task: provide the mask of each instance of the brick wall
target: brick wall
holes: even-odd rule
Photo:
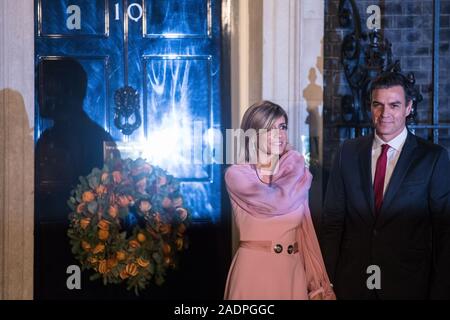
[[[362,32],[367,31],[366,21],[369,16],[366,12],[367,6],[375,4],[380,6],[382,15],[381,28],[385,36],[392,44],[393,60],[400,60],[403,72],[414,72],[416,80],[424,99],[418,106],[417,119],[418,124],[431,124],[432,118],[432,86],[433,4],[433,0],[386,0],[376,1],[356,0],[361,18]],[[338,12],[339,0],[325,0],[324,68],[324,166],[325,180],[331,165],[331,161],[343,137],[343,132],[332,125],[341,120],[341,95],[350,94],[349,87],[345,78],[340,61],[342,38],[353,30],[339,27]],[[450,123],[450,52],[449,48],[450,40],[450,0],[441,0],[440,51],[440,110],[439,114],[441,123]],[[450,149],[449,129],[440,130],[440,143]],[[431,137],[431,132],[427,130],[417,130],[416,134],[426,138]]]

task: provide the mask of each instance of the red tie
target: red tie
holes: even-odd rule
[[[377,216],[382,206],[383,198],[384,184],[386,171],[387,159],[387,152],[389,148],[389,144],[383,144],[381,153],[377,161],[375,174],[374,181],[375,207],[375,212]]]

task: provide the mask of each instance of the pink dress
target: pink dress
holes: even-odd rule
[[[234,218],[239,231],[241,244],[234,257],[229,271],[224,299],[309,299],[321,292],[325,299],[336,299],[329,282],[312,222],[308,204],[308,193],[312,179],[311,175],[304,165],[304,157],[292,149],[281,157],[278,170],[274,175],[270,185],[262,182],[257,175],[253,165],[233,165],[226,171],[225,178],[233,209]]]

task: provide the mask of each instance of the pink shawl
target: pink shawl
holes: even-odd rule
[[[230,197],[234,202],[248,213],[261,218],[270,215],[282,215],[291,212],[301,206],[308,198],[308,192],[311,185],[312,176],[308,170],[304,167],[304,159],[302,155],[295,151],[291,150],[286,153],[280,158],[279,167],[273,176],[272,181],[270,185],[261,181],[256,173],[255,166],[246,164],[242,165],[236,165],[229,167],[225,175],[225,179]]]
[[[304,259],[310,299],[321,292],[324,299],[336,299],[329,281],[312,221],[308,203],[308,194],[313,176],[305,166],[303,156],[294,150],[290,150],[280,158],[279,167],[274,175],[270,184],[266,184],[260,180],[253,165],[234,165],[228,168],[225,175],[225,179],[228,192],[232,201],[247,213],[260,218],[286,214],[295,210],[304,205],[304,217],[301,227],[297,229],[298,240]]]

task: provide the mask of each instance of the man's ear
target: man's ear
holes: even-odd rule
[[[406,117],[410,115],[411,114],[413,101],[411,100],[407,103],[406,110]]]

